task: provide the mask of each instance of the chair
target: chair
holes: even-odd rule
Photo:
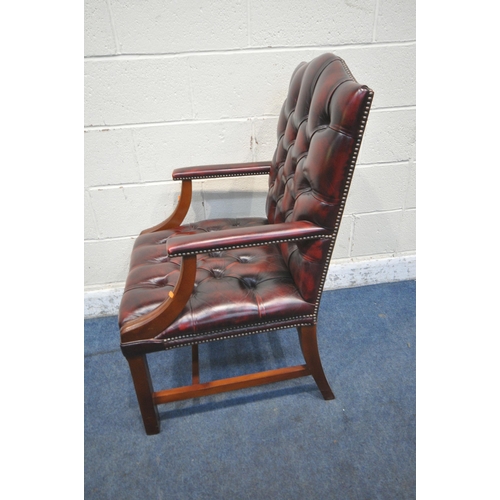
[[[129,365],[146,433],[155,434],[161,430],[157,406],[165,403],[307,376],[313,377],[324,399],[335,399],[325,376],[318,351],[316,327],[320,300],[373,95],[373,90],[357,83],[343,60],[332,54],[324,54],[307,63],[303,62],[295,69],[290,82],[288,95],[282,107],[277,126],[277,148],[271,161],[181,168],[174,170],[172,179],[181,181],[181,193],[177,207],[167,220],[141,232],[134,245],[118,318],[121,337],[121,349]],[[200,382],[197,344],[296,327],[305,364],[207,382]],[[269,187],[264,217],[214,219],[181,225],[191,203],[192,180],[247,175],[268,175]],[[192,345],[192,385],[154,392],[147,360],[147,354]]]

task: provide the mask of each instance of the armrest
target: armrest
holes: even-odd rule
[[[183,257],[178,281],[174,289],[160,306],[144,315],[126,322],[120,330],[122,347],[126,343],[135,341],[152,339],[168,327],[174,321],[185,306],[192,293],[195,280],[197,267],[196,256]]]
[[[308,239],[328,238],[332,234],[326,229],[318,226],[308,221],[298,221],[297,222],[263,225],[259,226],[235,228],[191,235],[180,235],[169,238],[167,242],[167,251],[170,256],[184,256],[223,250],[303,240]]]
[[[169,217],[159,224],[155,226],[145,229],[140,233],[143,234],[169,229],[180,226],[188,211],[191,203],[192,193],[192,183],[190,179],[182,180],[181,193],[178,200],[178,203],[174,211]]]
[[[175,169],[172,176],[174,180],[178,180],[182,181],[182,189],[176,209],[170,217],[155,226],[143,230],[141,234],[149,233],[178,227],[184,219],[190,207],[192,194],[192,179],[201,179],[223,177],[230,177],[266,174],[270,172],[271,164],[270,160],[265,162],[254,162],[231,164],[200,166],[187,167]]]
[[[254,175],[261,175],[269,173],[271,165],[270,161],[264,162],[254,162],[231,164],[196,166],[180,168],[174,170],[172,176],[174,180],[199,179],[223,177],[243,176]]]

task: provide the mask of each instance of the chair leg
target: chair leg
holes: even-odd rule
[[[160,422],[157,407],[153,400],[153,388],[146,355],[138,355],[140,356],[127,357],[139,405],[146,433],[149,435],[160,433]]]
[[[299,340],[304,358],[307,366],[325,400],[330,400],[335,398],[324,373],[319,353],[317,342],[317,336],[316,325],[299,327],[298,328]]]

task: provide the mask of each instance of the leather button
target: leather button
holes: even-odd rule
[[[211,270],[211,272],[212,276],[216,279],[219,279],[223,277],[224,275],[224,270],[219,268],[215,268]]]
[[[211,258],[222,258],[223,256],[223,252],[221,251],[217,251],[213,252],[210,252],[206,254]]]
[[[258,284],[256,278],[253,276],[249,276],[251,277],[245,277],[241,279],[241,281],[245,286],[245,287],[250,289],[254,289],[256,288]]]

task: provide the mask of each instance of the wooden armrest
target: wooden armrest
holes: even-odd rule
[[[231,164],[196,166],[180,168],[174,170],[172,176],[174,180],[199,179],[226,177],[257,175],[261,175],[269,173],[271,165],[271,161],[266,161],[264,162],[254,162]]]
[[[120,331],[122,344],[134,341],[152,339],[167,328],[177,317],[185,306],[191,295],[195,281],[197,265],[196,260],[196,256],[189,256],[182,259],[180,274],[178,281],[173,291],[165,301],[158,307],[149,313],[127,322],[123,325]]]
[[[190,207],[192,196],[192,179],[199,179],[242,176],[267,174],[270,170],[271,162],[251,162],[247,163],[187,167],[175,169],[172,176],[174,180],[182,180],[181,194],[177,206],[172,215],[160,223],[141,232],[143,234],[174,228],[181,225]]]
[[[190,179],[182,180],[181,193],[179,196],[178,203],[173,213],[165,220],[155,226],[149,228],[142,231],[141,234],[145,234],[177,227],[181,225],[190,207],[192,196],[192,183]]]
[[[170,256],[185,256],[224,250],[269,244],[330,237],[330,232],[326,229],[318,226],[308,221],[299,221],[295,222],[254,226],[250,228],[242,227],[189,235],[172,236],[167,242],[167,251]]]

